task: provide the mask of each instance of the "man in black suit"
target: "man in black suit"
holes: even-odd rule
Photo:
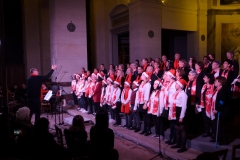
[[[41,105],[40,98],[41,88],[42,84],[45,80],[49,79],[52,74],[57,67],[56,65],[52,65],[52,68],[50,72],[45,76],[39,76],[39,71],[35,68],[30,69],[30,77],[28,78],[26,83],[27,87],[27,102],[28,106],[30,109],[30,120],[32,116],[34,112],[35,114],[35,123],[39,118],[40,120],[40,103]]]
[[[231,60],[233,63],[233,65],[231,69],[232,69],[234,73],[234,77],[235,79],[238,75],[239,71],[239,65],[238,61],[234,59],[234,52],[230,51],[226,53],[227,59]]]

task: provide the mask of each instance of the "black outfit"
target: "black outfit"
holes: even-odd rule
[[[225,125],[226,127],[226,118],[228,117],[229,113],[229,97],[226,90],[227,89],[226,87],[222,87],[218,92],[216,98],[215,110],[218,112],[215,116],[214,123],[213,121],[214,126],[213,129],[215,137],[216,135],[217,122],[218,116],[219,111],[220,113],[218,129],[218,142],[221,144],[228,144],[227,139]],[[215,138],[214,139],[215,141]]]
[[[234,69],[233,70],[234,74],[234,78],[236,78],[238,76],[239,70],[239,64],[237,60],[233,60],[233,65]]]
[[[33,156],[34,154],[34,159],[39,160],[46,159],[50,159],[66,160],[70,160],[72,159],[69,151],[63,147],[57,144],[55,140],[54,141],[54,137],[51,133],[47,132],[41,132],[43,133],[37,132],[39,133],[35,133],[34,139],[33,141],[34,145],[34,149]]]
[[[192,98],[195,98],[196,98],[196,94],[195,97],[193,96],[195,95],[191,95],[191,91],[192,85],[194,81],[190,81],[188,87],[187,89],[186,87],[186,93],[188,97],[187,103],[186,116],[186,122],[187,132],[191,134],[195,134],[198,133],[198,115],[195,114],[195,103],[196,102],[192,103]]]
[[[16,145],[14,149],[15,149],[16,156],[20,158],[26,158],[32,157],[32,141],[34,133],[34,128],[32,124],[28,121],[24,120],[16,119],[13,124],[12,126],[12,130],[14,134],[17,139]],[[15,134],[18,132],[19,132],[19,134]]]
[[[114,145],[114,134],[112,129],[108,128],[104,129],[105,128],[97,128],[96,126],[92,126],[90,130],[90,135],[91,149],[91,153],[93,160],[107,159],[112,160],[118,159],[118,153],[117,151],[113,149]]]
[[[135,81],[138,75],[138,71],[136,71],[138,70],[134,71],[131,78],[131,82]]]
[[[35,121],[37,121],[40,117],[40,96],[42,83],[46,80],[50,78],[50,77],[54,71],[53,69],[45,76],[31,76],[28,78],[26,83],[27,87],[27,94],[28,106],[30,109],[30,119],[32,116],[34,112],[35,114]]]
[[[116,121],[114,125],[121,125],[120,111],[121,109],[121,103],[119,100],[116,104],[116,108],[111,110],[113,111],[113,115],[116,117]]]
[[[203,76],[204,77],[206,73],[203,69],[199,74],[197,78],[196,87],[196,103],[199,104],[200,104],[201,91],[202,87],[204,84]]]

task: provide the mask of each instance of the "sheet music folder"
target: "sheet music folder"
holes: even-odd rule
[[[44,99],[45,101],[49,101],[53,94],[52,95],[52,90],[49,90],[47,94],[45,95]]]

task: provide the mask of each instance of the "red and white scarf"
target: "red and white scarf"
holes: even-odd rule
[[[139,87],[137,94],[138,94],[137,97],[138,95],[139,104],[143,104],[144,102],[144,93],[143,95],[144,85],[147,83],[142,82]]]
[[[218,92],[221,88],[218,88],[214,90],[211,100],[211,120],[214,120],[215,118],[215,114],[213,112],[215,109],[216,103],[216,99]]]
[[[226,69],[222,72],[221,76],[226,78],[227,79],[228,78],[229,70],[230,69]]]
[[[111,102],[113,103],[115,100],[116,102],[117,96],[116,94],[119,88],[118,87],[114,89],[112,96]],[[116,103],[112,104],[112,109],[115,109],[116,107]]]
[[[129,114],[130,112],[130,100],[128,103],[124,105],[123,103],[121,106],[121,112],[126,113],[124,114]],[[128,96],[130,89],[131,88],[126,88],[128,89],[124,89],[121,94],[121,97],[124,97],[125,102],[128,98]]]
[[[191,105],[195,105],[196,99],[196,79],[194,79],[192,84],[191,88],[189,88],[189,84],[190,84],[191,81],[188,82],[186,89],[187,91],[189,89],[191,90],[191,97],[190,95],[191,101]]]
[[[148,105],[148,114],[156,115],[158,114],[159,102],[159,98],[160,90],[157,90],[153,91],[150,97]]]
[[[113,89],[112,84],[109,84],[106,89],[107,89],[106,94],[106,102],[109,106],[111,101],[111,96]]]
[[[181,91],[176,91],[173,95],[173,102],[171,107],[170,105],[169,114],[170,120],[176,120],[176,106],[177,108],[176,104],[176,100],[178,95]]]
[[[210,85],[204,84],[201,91],[201,97],[200,106],[201,108],[205,108],[206,114],[210,119],[211,109],[211,100],[214,90],[214,85],[212,84],[213,85],[209,84]],[[205,100],[205,106],[204,104],[204,100],[203,96],[204,96],[203,94],[205,90],[206,88],[207,90],[206,89]]]
[[[107,87],[102,87],[101,92],[100,100],[100,104],[101,108],[104,104],[105,105],[106,101],[105,103],[105,98],[106,90],[105,92],[106,88]]]
[[[169,92],[168,94],[170,88],[174,81],[171,82],[167,84],[169,85],[165,88],[164,95],[164,105],[166,110],[168,110],[169,102],[169,95],[168,97]]]
[[[125,81],[130,82],[131,82],[132,74],[130,73],[129,75],[128,73],[125,79]]]

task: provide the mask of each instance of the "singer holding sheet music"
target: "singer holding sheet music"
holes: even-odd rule
[[[30,71],[30,76],[27,80],[26,85],[27,83],[27,105],[30,109],[30,120],[34,112],[35,114],[35,121],[39,119],[40,117],[40,111],[41,101],[40,103],[41,87],[43,82],[51,77],[52,74],[57,67],[56,65],[52,65],[52,69],[51,70],[47,75],[43,76],[39,76],[39,73],[37,69],[35,68],[31,68]]]

